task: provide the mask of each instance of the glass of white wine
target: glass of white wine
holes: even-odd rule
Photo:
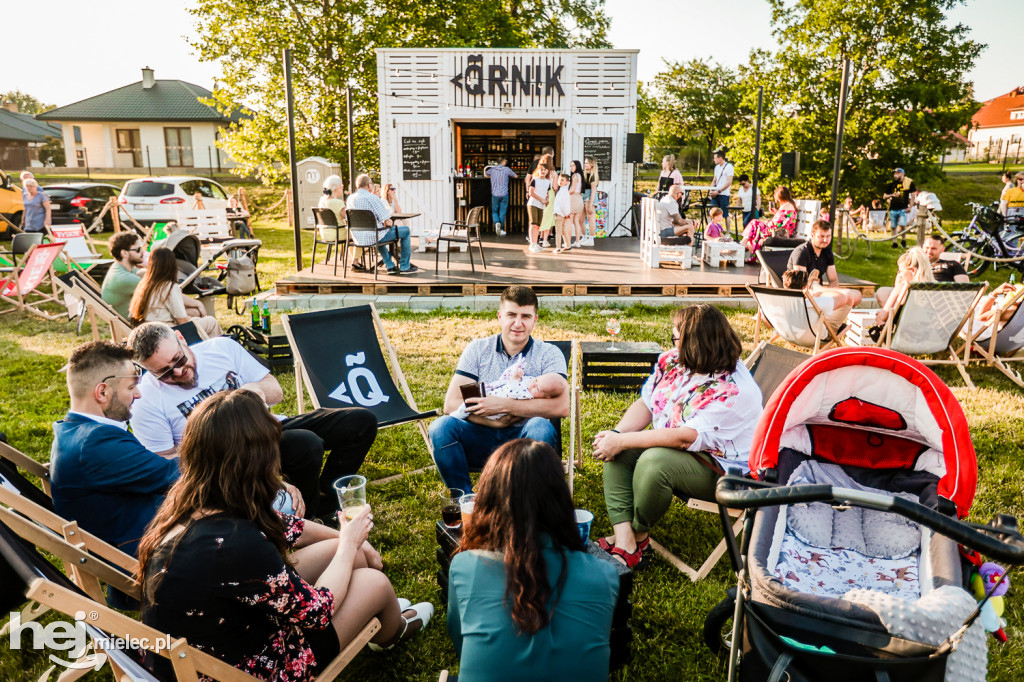
[[[606,349],[609,351],[615,351],[619,350],[615,345],[614,341],[616,335],[618,335],[621,329],[620,322],[614,317],[608,319],[606,326],[606,330],[612,337],[611,345]]]
[[[366,504],[366,489],[367,479],[360,475],[352,475],[339,478],[333,484],[341,508],[347,520],[351,520],[361,512]]]

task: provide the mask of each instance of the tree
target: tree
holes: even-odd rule
[[[197,37],[191,43],[203,61],[218,61],[224,68],[212,101],[223,112],[242,102],[251,109],[252,117],[228,128],[219,143],[239,165],[238,172],[257,175],[267,182],[287,178],[287,138],[282,49],[293,47],[293,85],[295,96],[297,150],[299,157],[319,155],[340,160],[347,158],[344,88],[353,88],[355,154],[358,168],[373,171],[379,166],[376,58],[374,48],[391,46],[418,47],[606,47],[608,23],[601,0],[501,0],[491,3],[466,3],[453,0],[399,0],[377,5],[351,0],[199,0],[191,11],[196,18]]]
[[[708,159],[712,150],[740,119],[742,115],[737,72],[710,61],[695,59],[687,62],[666,61],[666,69],[658,73],[654,80],[649,96],[655,103],[650,119],[651,149],[661,148],[666,154],[694,142],[704,145]]]
[[[50,104],[44,104],[31,95],[24,93],[19,90],[10,90],[0,94],[0,104],[11,102],[15,103],[18,107],[18,111],[23,114],[34,115],[54,109],[56,105]]]
[[[791,183],[797,193],[823,197],[830,192],[842,59],[853,61],[841,170],[841,189],[854,195],[858,202],[880,197],[882,184],[892,177],[893,167],[903,167],[920,185],[940,175],[937,159],[946,148],[946,135],[963,127],[976,109],[969,82],[964,80],[983,46],[968,39],[965,25],[950,25],[945,14],[964,0],[868,0],[858,3],[836,0],[771,0],[773,33],[779,48],[774,54],[756,50],[741,71],[743,103],[750,110],[756,107],[757,85],[764,85],[764,121],[761,152],[761,175],[767,188],[780,184],[779,161],[782,151],[801,152],[801,178]],[[735,126],[729,138],[737,167],[750,168],[753,152],[754,125],[751,119]]]
[[[38,157],[40,162],[45,166],[64,166],[66,162],[66,157],[63,139],[59,137],[46,135],[44,144],[38,148]]]

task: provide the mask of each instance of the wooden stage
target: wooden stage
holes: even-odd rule
[[[421,269],[412,275],[388,275],[382,271],[375,283],[371,274],[353,272],[350,265],[347,279],[342,277],[340,262],[337,277],[333,275],[333,264],[319,263],[276,282],[276,294],[342,294],[452,296],[499,295],[505,287],[516,284],[529,285],[540,295],[575,296],[720,296],[724,297],[749,296],[744,285],[758,282],[759,266],[746,265],[742,269],[730,266],[712,268],[695,258],[693,268],[686,270],[673,265],[651,270],[641,262],[639,240],[632,238],[598,238],[594,247],[584,247],[556,255],[550,247],[539,253],[529,253],[524,235],[511,235],[501,238],[493,236],[483,238],[487,269],[481,268],[478,249],[474,246],[475,272],[471,272],[468,255],[457,250],[451,252],[451,269],[445,270],[445,253],[440,254],[439,271],[435,275],[433,250],[423,253],[413,251],[412,263]],[[875,284],[840,275],[842,285],[861,290],[865,296],[873,295]]]

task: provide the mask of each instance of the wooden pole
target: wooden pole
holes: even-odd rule
[[[353,193],[356,191],[355,182],[354,137],[353,132],[353,112],[351,88],[346,88],[347,131],[348,151],[348,165],[350,192]]]

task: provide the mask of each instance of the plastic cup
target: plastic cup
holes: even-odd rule
[[[589,540],[589,534],[594,515],[587,510],[581,509],[576,509],[574,513],[577,524],[583,544],[586,546]]]
[[[366,503],[366,489],[367,479],[360,475],[352,475],[339,478],[332,484],[337,495],[340,506],[347,520],[351,520],[361,512]]]
[[[475,507],[475,501],[476,495],[471,493],[462,496],[459,503],[462,522],[464,526],[468,521]]]
[[[466,494],[460,489],[446,488],[441,491],[440,495],[442,504],[442,520],[446,527],[450,529],[456,529],[460,527],[462,523],[461,517],[460,500]]]

